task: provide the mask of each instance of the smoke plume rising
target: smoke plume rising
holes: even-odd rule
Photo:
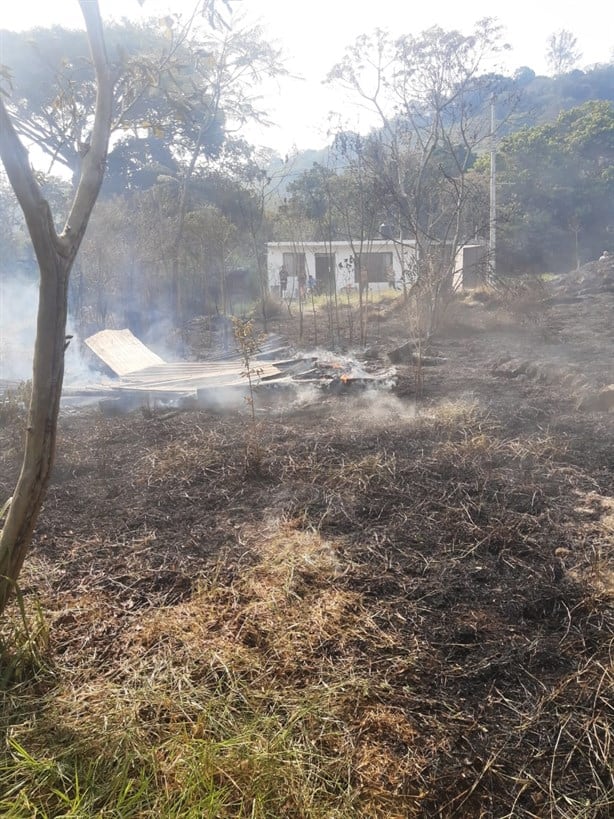
[[[0,379],[7,381],[21,381],[31,379],[39,294],[37,282],[20,275],[9,275],[5,274],[0,281]],[[85,383],[95,377],[82,357],[78,340],[75,335],[66,351],[65,364],[65,383]],[[69,315],[67,330],[68,334],[74,335],[73,324]]]

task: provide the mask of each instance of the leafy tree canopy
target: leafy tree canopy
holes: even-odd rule
[[[614,221],[614,104],[604,101],[591,101],[577,108],[562,112],[554,123],[523,129],[502,141],[499,152],[499,183],[501,192],[502,224],[504,247],[513,267],[535,266],[542,269],[566,270],[583,260],[595,259],[611,240],[609,230]]]
[[[115,84],[113,129],[116,135],[110,151],[106,192],[119,192],[123,179],[128,188],[151,185],[159,173],[173,175],[179,162],[194,153],[194,145],[203,157],[217,157],[227,135],[251,119],[263,119],[264,113],[258,108],[255,87],[261,77],[282,72],[278,52],[265,41],[259,29],[212,31],[189,27],[177,15],[135,24],[125,20],[109,27],[107,41]],[[59,162],[78,178],[81,162],[88,149],[95,89],[94,74],[84,33],[55,27],[22,33],[2,31],[3,59],[7,66],[4,88],[8,106],[20,135],[40,146],[52,163]]]

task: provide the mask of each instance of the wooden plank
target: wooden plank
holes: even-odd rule
[[[121,377],[130,373],[141,370],[153,365],[165,364],[164,360],[148,348],[127,329],[121,330],[103,330],[85,339],[85,344],[114,372]]]

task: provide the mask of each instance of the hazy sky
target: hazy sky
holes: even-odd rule
[[[549,35],[563,28],[574,32],[582,55],[579,67],[611,60],[614,49],[614,5],[603,0],[561,0],[555,3],[548,0],[512,0],[506,2],[432,0],[421,4],[388,0],[312,0],[303,3],[290,0],[240,0],[231,5],[252,21],[260,21],[273,42],[283,49],[287,68],[291,74],[302,79],[283,79],[265,90],[265,104],[277,124],[266,131],[250,132],[248,137],[285,153],[295,144],[299,149],[325,145],[329,110],[345,115],[349,127],[356,127],[355,114],[344,108],[343,99],[321,83],[327,72],[341,58],[345,47],[359,35],[379,27],[398,34],[417,33],[433,25],[469,32],[476,20],[486,16],[495,17],[504,27],[504,39],[512,48],[505,58],[510,71],[527,64],[538,73],[546,73],[546,42]],[[20,29],[55,24],[82,27],[77,0],[22,0],[15,2],[4,0],[0,14],[0,27]],[[99,0],[103,18],[127,16],[137,19],[172,11],[192,10],[195,0],[146,0],[142,8],[136,0]],[[3,58],[0,41],[0,64]]]

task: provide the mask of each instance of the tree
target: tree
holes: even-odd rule
[[[465,212],[472,195],[468,173],[478,149],[486,143],[490,134],[488,103],[502,89],[499,75],[484,73],[485,65],[500,48],[498,26],[487,19],[478,22],[470,35],[434,27],[417,36],[409,35],[392,40],[383,30],[360,37],[329,75],[330,80],[342,84],[379,117],[381,126],[371,137],[368,158],[381,200],[389,209],[388,220],[413,242],[416,249],[415,292],[423,331],[431,332],[437,324],[455,265],[456,249],[474,235],[467,235]]]
[[[180,324],[192,309],[188,293],[183,290],[182,248],[186,216],[194,205],[193,189],[200,179],[234,150],[234,135],[249,119],[264,119],[255,91],[259,78],[280,73],[279,55],[257,27],[243,28],[231,19],[222,26],[211,27],[211,14],[204,13],[209,25],[203,22],[197,10],[185,21],[176,14],[139,24],[124,22],[107,27],[105,38],[115,74],[112,145],[107,160],[107,171],[101,194],[102,198],[151,190],[161,183],[168,198],[174,197],[173,235],[168,250],[168,289],[164,303],[171,303],[170,315]],[[17,131],[27,140],[36,142],[52,163],[58,162],[78,179],[82,153],[87,146],[88,116],[95,93],[95,80],[84,34],[57,28],[49,30],[35,29],[23,35],[3,31],[3,59],[10,62],[12,93],[6,104]],[[205,12],[216,6],[205,3]]]
[[[340,226],[332,217],[330,194],[331,183],[337,178],[335,172],[322,164],[314,163],[310,169],[303,172],[293,181],[289,183],[287,203],[295,213],[300,213],[302,217],[303,231],[302,240],[324,242],[341,238]]]
[[[2,276],[2,280],[23,266],[26,249],[26,238],[24,234],[23,217],[16,201],[12,190],[8,184],[4,184],[5,180],[0,177],[0,212],[3,216],[0,220],[0,272]],[[29,258],[27,265],[29,269]]]
[[[577,50],[577,39],[569,30],[562,29],[552,34],[551,34],[547,41],[548,49],[547,47],[546,58],[547,62],[555,76],[563,74],[571,70],[581,57],[581,52]]]
[[[180,269],[180,251],[188,209],[190,185],[203,159],[208,159],[204,148],[211,133],[217,128],[221,117],[227,128],[239,130],[248,120],[262,120],[263,114],[258,108],[254,88],[262,77],[272,77],[282,72],[278,52],[263,37],[260,28],[244,29],[228,29],[221,38],[206,37],[199,33],[187,43],[192,59],[191,95],[180,95],[177,104],[177,112],[181,124],[179,149],[187,159],[176,178],[179,186],[179,200],[177,226],[174,243],[172,282],[175,315],[181,321],[185,308],[185,298],[181,288]]]
[[[76,184],[87,141],[91,113],[96,95],[96,80],[94,68],[88,56],[88,42],[84,32],[55,27],[50,29],[35,29],[25,33],[2,31],[3,59],[10,65],[11,95],[4,101],[20,136],[37,144],[49,160],[51,168],[56,162],[71,171]],[[169,121],[176,116],[176,101],[179,95],[187,96],[186,81],[190,61],[186,56],[185,42],[193,23],[194,16],[185,23],[173,18],[164,18],[141,25],[125,22],[107,27],[105,40],[114,74],[113,130],[123,132],[123,138],[110,154],[112,160],[117,149],[118,161],[111,161],[111,168],[123,171],[121,159],[126,150],[126,143],[133,143],[133,154],[142,146],[144,157],[155,148],[150,139],[163,134]]]
[[[241,161],[234,166],[234,177],[231,181],[232,207],[226,211],[248,240],[249,253],[255,264],[264,331],[268,332],[269,311],[267,259],[265,250],[267,237],[268,215],[273,202],[278,202],[280,185],[285,181],[286,170],[271,173],[265,168],[271,165],[273,152],[266,149],[253,149],[244,142],[242,153],[236,154]]]
[[[611,228],[614,216],[614,103],[594,100],[574,109],[562,112],[554,123],[523,129],[502,141],[498,154],[499,201],[501,210],[500,248],[504,265],[508,271],[565,271],[579,264],[581,260],[596,258],[611,241]]]
[[[49,481],[55,450],[57,422],[63,380],[69,275],[82,240],[102,183],[113,115],[113,78],[107,56],[98,2],[79,0],[96,75],[96,99],[91,131],[86,143],[80,175],[70,210],[63,230],[57,233],[50,207],[31,168],[28,154],[21,142],[2,96],[0,96],[0,155],[11,185],[22,208],[39,267],[40,283],[37,332],[34,354],[32,389],[22,467],[0,536],[0,613],[4,609],[20,573]]]

